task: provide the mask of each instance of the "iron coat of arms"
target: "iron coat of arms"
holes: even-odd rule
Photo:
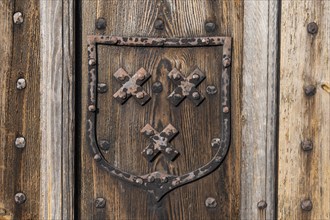
[[[114,177],[144,189],[148,193],[157,201],[161,200],[166,194],[177,188],[202,178],[214,172],[222,163],[227,153],[230,143],[230,79],[231,55],[231,37],[204,37],[168,39],[164,38],[122,37],[93,35],[88,37],[88,84],[87,133],[88,143],[97,166],[104,169]]]

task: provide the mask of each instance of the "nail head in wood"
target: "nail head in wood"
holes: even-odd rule
[[[15,147],[21,149],[25,147],[26,143],[25,138],[23,137],[17,137],[15,140]]]
[[[21,78],[17,80],[16,87],[18,90],[22,90],[26,88],[26,80],[23,78]]]
[[[217,202],[216,202],[215,198],[211,197],[208,197],[205,201],[205,206],[208,208],[215,208],[217,206]]]
[[[301,144],[301,148],[305,151],[311,151],[313,148],[313,142],[310,140],[304,140],[306,141],[302,141]]]
[[[211,22],[206,22],[205,24],[205,28],[206,32],[214,32],[216,28],[216,27],[215,23]]]
[[[20,192],[18,193],[16,193],[14,199],[16,204],[20,205],[24,203],[25,203],[26,199],[26,195],[24,193]]]
[[[311,211],[313,206],[312,203],[313,202],[309,199],[306,199],[302,201],[301,204],[301,209],[304,211]]]
[[[98,208],[105,208],[106,204],[106,200],[104,198],[100,197],[98,198],[96,198],[95,203],[95,207]]]
[[[106,28],[107,24],[106,20],[104,19],[106,18],[101,17],[99,18],[98,18],[95,24],[96,29],[100,30],[104,30]]]
[[[159,18],[155,20],[154,24],[154,28],[157,30],[163,30],[164,28],[164,23],[162,19]]]
[[[308,24],[307,27],[307,32],[310,34],[316,34],[318,31],[318,25],[314,22],[312,22]]]
[[[266,208],[267,206],[267,205],[266,201],[262,200],[258,202],[257,205],[258,209],[260,209],[261,210]]]
[[[16,12],[15,14],[14,12],[13,18],[14,24],[17,24],[18,25],[23,23],[24,22],[24,18],[22,13],[20,12]]]

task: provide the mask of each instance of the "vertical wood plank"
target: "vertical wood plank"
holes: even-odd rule
[[[330,37],[330,1],[308,1],[282,1],[281,36],[280,100],[279,133],[279,168],[278,191],[278,219],[330,219],[330,213],[330,119]],[[307,25],[311,22],[317,22],[319,31],[313,35],[307,32]],[[304,86],[312,85],[316,87],[316,95],[307,97],[304,92]],[[313,142],[313,149],[305,152],[301,147],[301,141],[309,140]],[[312,211],[301,210],[301,202],[307,199],[312,201]]]
[[[40,133],[39,108],[40,104],[39,93],[40,90],[39,85],[39,25],[34,25],[39,23],[39,6],[38,1],[1,1],[0,4],[0,67],[0,148],[0,219],[38,219],[39,197],[39,181],[34,181],[39,179],[40,153]],[[14,198],[15,194],[19,192],[25,193],[26,198],[25,202],[21,204],[16,204]],[[24,148],[16,148],[14,144],[16,137],[25,137],[26,143]],[[15,12],[21,12],[23,15],[23,23],[14,25],[13,16]],[[26,82],[26,88],[19,91],[16,87],[16,83],[19,78],[24,78]]]
[[[226,1],[192,0],[186,1],[164,0],[125,0],[121,1],[115,0],[99,0],[97,1],[82,1],[82,42],[81,46],[82,50],[81,96],[81,126],[79,130],[81,145],[79,175],[81,179],[79,187],[79,217],[85,218],[112,219],[131,219],[135,218],[146,219],[200,219],[204,218],[237,219],[239,215],[240,187],[240,157],[241,153],[240,104],[241,87],[239,87],[241,78],[243,31],[243,3],[239,1]],[[87,36],[93,34],[102,34],[109,35],[132,36],[167,37],[187,37],[220,35],[233,37],[232,66],[232,96],[234,100],[231,107],[233,120],[233,134],[231,147],[224,163],[218,170],[204,179],[185,186],[175,191],[160,203],[156,204],[148,201],[144,192],[119,181],[105,172],[93,161],[88,144],[86,142],[86,134],[87,82]],[[205,206],[205,199],[213,195],[217,198],[218,204],[216,208],[208,210]],[[107,21],[107,26],[105,30],[95,30],[95,22],[98,17],[104,17]],[[217,26],[213,33],[206,32],[204,27],[205,21],[214,21]],[[96,197],[104,197],[107,201],[105,208],[95,208],[95,201]],[[153,25],[155,21],[159,17],[164,20],[165,27],[163,31],[156,30]],[[116,160],[118,165],[125,164],[131,166],[126,168],[132,170],[135,160]],[[138,58],[122,56],[132,67]],[[187,160],[179,169],[188,169],[191,162]],[[109,53],[103,53],[104,57],[115,63],[115,58],[109,58]],[[166,65],[160,66],[159,70],[166,74]],[[216,186],[216,190],[212,190],[207,186],[211,183]],[[150,62],[154,62],[159,57],[151,55]],[[145,166],[145,161],[137,161],[140,167]],[[131,154],[136,145],[132,144],[132,150],[126,153]],[[106,67],[103,76],[111,70]],[[189,121],[184,115],[183,124]],[[191,158],[202,156],[195,154]],[[116,148],[121,151],[125,154],[125,150]],[[122,126],[130,126],[127,122]],[[134,144],[136,139],[131,139]],[[212,182],[212,178],[218,179]],[[114,124],[108,123],[109,127]],[[168,88],[164,87],[166,93]]]
[[[42,140],[41,155],[41,177],[40,216],[44,219],[72,219],[74,212],[73,201],[74,193],[74,88],[74,0],[62,0],[58,1],[46,0],[40,0],[40,7],[41,19],[40,23],[41,33],[41,79],[40,83],[41,105],[41,136]]]
[[[275,171],[276,149],[276,132],[277,110],[278,46],[278,7],[279,1],[244,1],[244,34],[243,57],[242,105],[242,146],[241,179],[241,219],[275,219],[275,187],[276,175]],[[267,207],[261,207],[263,201],[267,203]]]

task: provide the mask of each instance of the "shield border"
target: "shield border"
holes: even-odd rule
[[[229,149],[231,133],[230,94],[231,89],[230,84],[231,60],[231,55],[232,37],[211,37],[179,38],[159,38],[137,37],[125,37],[98,35],[91,35],[87,37],[88,41],[88,95],[87,118],[87,141],[94,157],[95,162],[100,166],[106,170],[113,176],[144,189],[153,195],[156,201],[160,201],[163,196],[174,189],[202,178],[216,170],[222,163]],[[97,45],[131,46],[142,47],[178,47],[211,46],[223,46],[223,60],[221,80],[221,101],[223,109],[220,115],[222,130],[221,136],[218,143],[214,143],[218,148],[214,157],[207,163],[201,167],[191,172],[179,176],[162,173],[158,171],[143,175],[134,175],[121,170],[108,162],[103,156],[96,139],[96,128],[97,102],[97,87],[98,83],[97,74]]]

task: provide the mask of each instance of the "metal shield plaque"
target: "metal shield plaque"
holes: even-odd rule
[[[216,170],[224,160],[230,144],[230,81],[231,51],[231,37],[203,37],[170,39],[162,38],[122,37],[93,35],[88,37],[88,79],[87,134],[89,146],[95,161],[99,167],[108,171],[110,175],[139,187],[149,193],[158,201],[166,194],[174,189],[202,178]],[[191,161],[197,161],[199,165],[189,165]],[[184,162],[186,169],[179,169]],[[102,51],[102,57],[98,55],[98,51]]]

